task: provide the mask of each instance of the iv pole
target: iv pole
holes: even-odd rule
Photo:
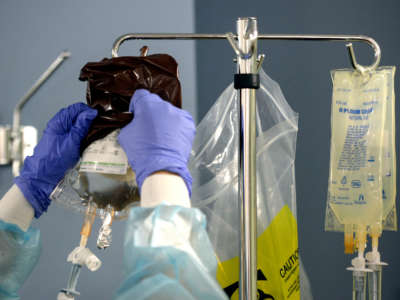
[[[349,42],[347,46],[352,65],[357,70],[362,73],[375,69],[379,64],[381,57],[381,51],[377,42],[368,36],[358,35],[324,35],[258,34],[256,18],[238,18],[237,23],[237,36],[231,33],[223,34],[203,34],[167,33],[145,34],[135,33],[122,35],[114,43],[112,50],[112,57],[118,57],[118,52],[121,44],[127,40],[200,40],[215,39],[228,40],[232,46],[237,56],[238,75],[243,74],[249,75],[246,79],[252,79],[247,88],[239,87],[240,109],[240,125],[242,134],[240,140],[239,154],[240,160],[239,185],[241,193],[240,208],[240,229],[241,234],[240,249],[240,279],[239,283],[241,300],[257,300],[257,288],[256,284],[257,278],[257,211],[256,186],[256,167],[255,94],[257,74],[263,59],[263,55],[257,56],[257,40],[286,40],[309,41],[340,41]],[[366,42],[373,48],[375,60],[370,66],[362,66],[357,63],[351,42]]]

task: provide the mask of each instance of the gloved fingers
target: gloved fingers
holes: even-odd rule
[[[155,114],[165,113],[166,114],[176,114],[176,117],[182,117],[188,120],[190,122],[186,124],[191,126],[188,126],[195,128],[194,122],[192,117],[190,113],[182,109],[178,108],[174,106],[170,103],[164,100],[156,94],[152,93],[145,89],[139,89],[135,91],[135,92],[130,103],[130,112],[134,113],[135,117],[141,117],[143,115],[147,117],[154,118]],[[156,116],[157,118],[160,116]]]
[[[135,107],[138,100],[149,95],[151,95],[150,91],[149,91],[145,89],[137,89],[134,93],[131,100],[129,107],[129,111],[133,113],[135,112]]]
[[[94,110],[90,108],[90,107],[83,103],[76,103],[62,109],[48,122],[47,126],[46,131],[50,131],[56,134],[64,134],[68,132],[72,127],[76,119],[81,112],[88,110]]]
[[[165,110],[181,110],[170,103],[162,99],[158,94],[152,93],[147,90],[143,89],[139,89],[135,91],[135,92],[131,100],[129,110],[136,116],[139,112],[140,114],[151,113],[152,111],[161,112],[165,112]]]
[[[79,142],[86,136],[93,121],[97,115],[97,110],[93,109],[90,108],[81,112],[80,113],[77,117],[71,129],[71,134],[74,135]]]

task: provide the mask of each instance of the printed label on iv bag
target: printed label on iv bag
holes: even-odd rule
[[[87,172],[108,174],[125,175],[127,172],[128,166],[128,162],[127,157],[121,146],[118,143],[117,138],[120,131],[121,130],[117,129],[109,134],[104,138],[96,141],[90,144],[85,150],[82,155],[80,163],[80,171]]]
[[[384,75],[380,72],[362,76],[353,70],[337,70],[332,73],[333,83],[332,112],[332,125],[330,171],[328,198],[328,209],[332,210],[338,221],[342,224],[356,224],[369,225],[382,220],[382,202],[381,198],[382,188],[382,166],[381,161],[383,137],[383,127],[386,108],[385,102],[387,94]],[[339,228],[333,228],[327,224],[326,230],[336,230]]]

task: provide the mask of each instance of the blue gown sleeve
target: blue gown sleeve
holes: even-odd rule
[[[0,220],[0,299],[2,300],[19,299],[17,292],[30,274],[39,259],[41,246],[40,239],[40,231],[37,229],[29,228],[27,232],[20,230],[18,226]]]
[[[159,300],[176,299],[201,300],[205,299],[212,300],[227,300],[228,298],[215,279],[217,263],[216,257],[206,231],[206,219],[200,210],[193,208],[187,208],[175,206],[160,205],[154,208],[148,208],[136,207],[131,210],[127,226],[124,245],[124,281],[114,297],[118,300],[143,300],[155,299]]]

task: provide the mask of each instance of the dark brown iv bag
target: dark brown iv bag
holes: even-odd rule
[[[178,77],[178,65],[174,58],[166,54],[155,54],[147,56],[106,58],[99,62],[89,62],[82,68],[79,79],[88,82],[86,98],[89,106],[98,110],[98,116],[94,120],[87,136],[82,142],[81,147],[82,152],[91,143],[96,140],[103,138],[115,129],[121,128],[128,124],[133,118],[133,114],[129,112],[129,104],[133,94],[138,89],[148,89],[150,92],[158,94],[161,98],[180,108],[182,104],[180,83]]]

